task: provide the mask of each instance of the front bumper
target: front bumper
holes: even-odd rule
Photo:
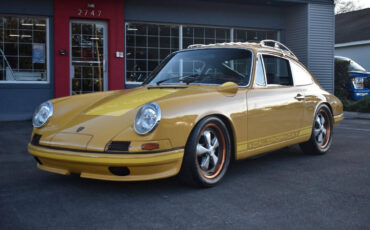
[[[334,124],[335,126],[339,124],[344,118],[344,113],[342,113],[333,117]]]
[[[77,174],[84,178],[118,181],[136,181],[157,179],[169,177],[177,175],[181,167],[184,151],[184,149],[176,149],[159,153],[127,154],[115,154],[95,153],[81,152],[37,146],[30,144],[28,146],[28,152],[39,160],[38,167],[43,170],[64,175]],[[127,167],[129,171],[128,175],[122,176],[116,175],[111,172],[110,167]]]
[[[351,99],[357,101],[362,99],[366,97],[370,97],[370,89],[353,89],[355,90],[351,91]]]

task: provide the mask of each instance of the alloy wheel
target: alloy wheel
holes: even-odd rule
[[[315,130],[313,130],[316,142],[319,146],[319,147],[323,149],[328,145],[330,138],[331,132],[331,128],[329,118],[329,116],[325,109],[321,109],[317,114],[315,118],[314,129]]]
[[[218,126],[214,124],[210,123],[203,128],[200,135],[196,148],[197,161],[197,165],[199,169],[201,174],[206,178],[211,179],[217,177],[220,173],[222,169],[225,162],[226,147],[225,142],[225,138],[222,132]]]

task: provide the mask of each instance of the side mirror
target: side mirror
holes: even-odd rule
[[[225,83],[224,83],[218,87],[218,91],[221,93],[225,94],[227,96],[233,96],[237,93],[238,89],[238,85],[236,83],[232,82],[227,82]]]

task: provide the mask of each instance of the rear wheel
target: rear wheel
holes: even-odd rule
[[[310,140],[307,142],[300,144],[302,150],[307,154],[317,154],[315,155],[324,154],[329,150],[332,141],[333,125],[333,121],[332,114],[328,106],[323,104],[318,107],[316,112],[313,124],[312,132]]]
[[[209,117],[200,121],[193,130],[189,138],[185,148],[185,152],[180,175],[181,180],[187,184],[196,186],[209,187],[219,183],[223,178],[229,165],[231,152],[230,138],[225,124],[219,119],[215,117]]]

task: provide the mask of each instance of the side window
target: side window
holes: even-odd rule
[[[308,85],[313,83],[312,78],[310,73],[298,64],[292,61],[290,61],[292,72],[294,80],[295,85],[299,85],[297,86],[304,85]]]
[[[255,84],[259,86],[264,86],[266,85],[265,78],[264,70],[261,56],[260,54],[258,57],[256,71],[255,80]]]
[[[274,84],[292,86],[293,84],[292,76],[290,68],[289,61],[285,59],[279,57],[268,55],[263,55],[263,58],[264,62],[267,81],[267,84]]]

